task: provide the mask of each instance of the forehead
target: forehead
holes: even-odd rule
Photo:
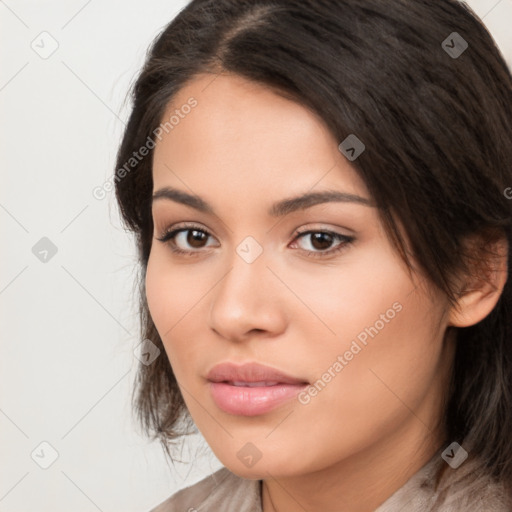
[[[207,194],[220,186],[227,197],[246,198],[249,202],[257,196],[263,198],[273,194],[300,192],[310,189],[316,184],[325,188],[343,188],[345,192],[365,193],[365,187],[355,171],[338,149],[338,143],[318,115],[300,104],[277,94],[269,88],[236,75],[200,75],[180,90],[168,105],[162,119],[162,124],[173,118],[171,126],[156,143],[153,164],[154,189],[163,186],[185,186],[195,191]]]

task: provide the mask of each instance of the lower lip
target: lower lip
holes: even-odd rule
[[[246,416],[254,416],[266,413],[274,409],[296,397],[298,393],[308,387],[308,384],[280,384],[272,386],[251,387],[245,386],[236,386],[226,383],[218,383],[210,382],[210,390],[214,401],[221,410],[230,414]]]

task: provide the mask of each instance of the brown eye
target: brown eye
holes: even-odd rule
[[[216,245],[214,237],[206,231],[193,226],[191,227],[184,227],[173,229],[164,233],[158,240],[164,243],[168,243],[174,252],[182,254],[199,254],[205,251],[200,250]]]
[[[354,241],[354,237],[340,234],[335,232],[325,231],[320,231],[308,230],[310,231],[299,232],[293,244],[296,245],[309,256],[316,257],[329,257],[341,251]]]
[[[207,242],[208,236],[205,232],[197,230],[187,230],[188,233],[186,237],[186,242],[192,247],[196,248],[200,248],[204,246],[203,243]]]
[[[324,250],[328,249],[331,245],[334,237],[331,234],[323,232],[318,232],[316,233],[311,233],[311,245],[316,249],[320,250]]]

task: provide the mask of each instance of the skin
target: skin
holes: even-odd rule
[[[454,353],[454,340],[445,334],[448,325],[468,324],[494,307],[494,296],[478,295],[458,317],[451,311],[444,295],[432,288],[420,273],[408,270],[388,240],[375,207],[356,203],[328,202],[276,218],[266,212],[274,202],[310,191],[338,190],[371,200],[367,189],[321,119],[305,107],[235,75],[199,75],[172,98],[165,119],[193,95],[199,105],[156,144],[153,165],[154,192],[168,186],[199,196],[213,206],[214,215],[168,199],[153,201],[154,238],[146,273],[146,290],[149,309],[191,415],[218,459],[233,472],[248,479],[263,479],[263,511],[373,511],[420,469],[443,444],[444,430],[438,426]],[[217,362],[259,362],[314,383],[349,349],[352,341],[398,301],[402,308],[306,406],[294,399],[266,414],[250,417],[228,414],[219,409],[210,396],[206,374]],[[173,253],[170,244],[156,239],[181,222],[190,222],[211,235],[196,245],[187,244],[186,231],[175,240],[181,249],[193,252],[193,257]],[[325,257],[309,235],[296,238],[296,228],[330,231],[355,238],[336,253]],[[252,236],[264,251],[254,262],[246,263],[235,250],[247,236]],[[250,469],[236,455],[250,441],[263,455]],[[335,238],[323,251],[338,247],[339,241]]]

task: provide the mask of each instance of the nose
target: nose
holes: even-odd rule
[[[286,298],[283,292],[283,286],[267,266],[265,252],[254,261],[249,263],[235,253],[230,260],[230,269],[212,291],[209,318],[209,325],[211,329],[224,338],[233,341],[242,341],[254,336],[274,337],[285,331],[287,322],[286,307]]]

